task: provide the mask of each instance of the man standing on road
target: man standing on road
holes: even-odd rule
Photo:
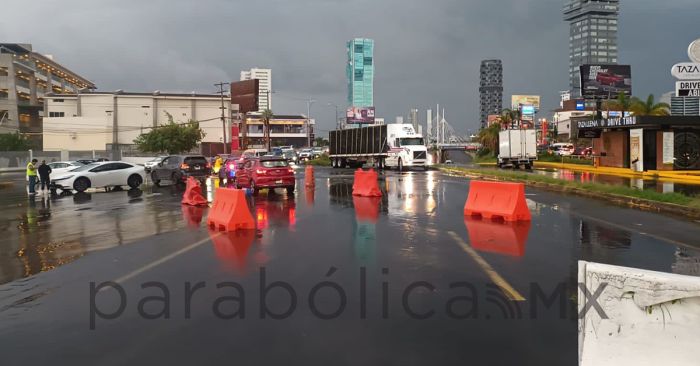
[[[46,191],[50,190],[50,175],[52,171],[51,166],[47,165],[45,159],[44,161],[43,159],[41,164],[38,168],[38,172],[41,184],[41,191]]]
[[[29,195],[33,196],[34,195],[36,194],[35,187],[37,183],[37,169],[35,165],[38,161],[37,159],[32,159],[30,163],[27,164],[26,175],[27,175],[28,183]]]

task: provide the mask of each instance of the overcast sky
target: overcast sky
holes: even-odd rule
[[[392,122],[397,115],[407,115],[410,107],[420,108],[420,121],[425,123],[425,109],[438,103],[445,107],[448,120],[461,134],[478,127],[478,81],[480,60],[499,57],[504,63],[504,106],[510,104],[510,94],[538,94],[543,96],[543,111],[558,107],[558,91],[568,89],[568,25],[560,18],[564,0],[223,0],[128,0],[112,1],[76,0],[20,2],[5,0],[0,25],[0,42],[32,43],[35,51],[53,55],[58,62],[96,83],[100,90],[215,92],[214,82],[238,80],[240,70],[258,66],[273,68],[273,105],[275,113],[306,113],[306,103],[300,99],[311,97],[317,100],[311,110],[322,131],[334,125],[334,109],[326,103],[334,103],[344,107],[346,98],[345,63],[345,41],[355,37],[375,38],[375,102],[378,115]],[[652,93],[659,95],[675,88],[669,69],[676,62],[687,60],[686,50],[689,43],[700,36],[698,0],[622,0],[619,34],[619,62],[632,65],[634,94],[642,96]]]

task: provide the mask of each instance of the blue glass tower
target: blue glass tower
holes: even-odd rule
[[[358,107],[370,107],[374,106],[373,92],[374,70],[374,62],[373,58],[374,44],[373,39],[357,38],[347,42],[347,55],[348,61],[346,67],[346,72],[348,84],[348,102],[349,106]]]

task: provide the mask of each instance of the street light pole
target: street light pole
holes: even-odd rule
[[[306,121],[307,133],[307,146],[311,148],[311,133],[310,116],[310,112],[311,104],[315,102],[315,100],[310,98],[308,99],[307,100],[307,117]]]
[[[221,100],[221,117],[223,137],[222,139],[223,145],[223,153],[225,154],[227,153],[226,134],[226,121],[225,117],[224,96],[224,86],[228,84],[226,83],[223,82],[215,84],[214,85],[219,87],[220,89],[219,94],[220,92]]]
[[[336,129],[340,130],[340,125],[338,115],[338,105],[333,103],[329,103],[331,102],[327,103],[328,106],[334,106],[335,108],[335,113]]]

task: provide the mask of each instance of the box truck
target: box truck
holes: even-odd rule
[[[395,168],[399,170],[414,167],[420,167],[425,169],[429,166],[427,148],[423,137],[415,131],[412,125],[406,124],[389,124],[331,131],[329,135],[330,149],[330,159],[334,168],[340,168],[349,167],[356,168],[368,163],[376,164],[380,168]]]
[[[530,169],[537,158],[536,147],[537,149],[536,132],[534,129],[511,129],[499,131],[499,144],[498,167],[511,166],[517,170],[522,164],[526,169]]]

